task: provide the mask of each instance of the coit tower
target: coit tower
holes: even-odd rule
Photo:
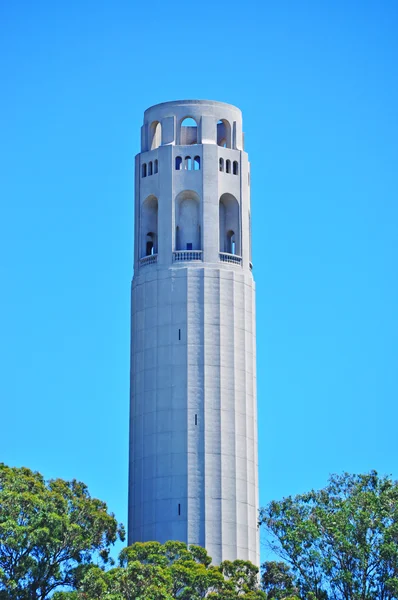
[[[257,526],[258,488],[256,381],[255,291],[252,271],[251,252],[250,169],[243,138],[241,111],[234,106],[217,101],[185,100],[158,104],[145,111],[141,135],[141,150],[135,161],[135,225],[134,274],[132,289],[130,455],[129,472],[129,542],[178,540],[205,547],[215,563],[239,558],[259,565],[259,546]]]

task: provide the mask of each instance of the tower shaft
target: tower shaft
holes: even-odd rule
[[[206,101],[182,101],[157,105],[146,111],[142,131],[142,151],[136,158],[135,215],[135,271],[132,287],[132,327],[129,506],[129,542],[174,539],[206,547],[214,563],[239,558],[259,563],[257,520],[258,494],[254,283],[251,269],[249,163],[242,146],[241,114],[237,108],[222,103]]]

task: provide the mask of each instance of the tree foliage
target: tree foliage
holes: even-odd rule
[[[54,590],[61,586],[74,586],[92,560],[95,555],[104,563],[108,562],[110,547],[118,537],[124,539],[123,528],[117,522],[113,515],[108,513],[106,503],[91,497],[85,484],[73,480],[69,482],[59,479],[46,482],[41,475],[26,468],[10,468],[0,462],[0,600],[44,600]]]
[[[260,522],[270,535],[270,547],[292,567],[302,597],[320,600],[394,600],[398,598],[398,484],[387,477],[379,477],[376,471],[363,475],[333,475],[324,489],[293,497],[288,497],[278,502],[272,502],[260,512]]]
[[[163,545],[157,542],[136,543],[122,551],[120,555],[120,566],[106,572],[95,567],[87,573],[80,585],[77,594],[58,594],[56,600],[175,600],[198,600],[205,598],[216,600],[265,600],[266,594],[259,590],[257,580],[258,568],[245,561],[226,561],[219,566],[211,566],[211,560],[205,549],[195,546],[187,546],[184,542],[170,541]]]
[[[283,562],[269,561],[271,562],[265,562],[262,566],[262,574],[261,578],[262,588],[266,591],[268,600],[283,600],[297,598],[298,590],[295,584],[295,578],[289,566]]]

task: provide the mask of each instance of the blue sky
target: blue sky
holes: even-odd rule
[[[243,110],[246,145],[252,167],[253,257],[257,294],[258,383],[261,503],[325,485],[329,473],[378,471],[398,477],[397,427],[398,374],[398,168],[398,4],[394,1],[257,1],[219,3],[206,0],[192,5],[165,2],[139,3],[131,1],[3,1],[0,7],[0,191],[1,209],[0,232],[0,388],[1,410],[0,460],[11,465],[27,465],[48,477],[79,478],[88,484],[92,494],[106,500],[119,519],[126,524],[129,372],[129,291],[132,272],[133,232],[133,157],[139,150],[139,132],[144,110],[154,103],[181,98],[208,98],[236,104]]]

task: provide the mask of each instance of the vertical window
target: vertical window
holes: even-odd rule
[[[179,502],[178,507],[178,514],[180,517],[181,513],[181,505]]]
[[[219,171],[222,172],[224,171],[224,160],[225,159],[221,158],[219,160]]]
[[[195,156],[194,159],[194,170],[200,170],[200,158],[199,156]]]
[[[147,175],[147,167],[146,163],[143,163],[142,166],[142,177],[146,177]]]
[[[151,176],[153,173],[153,164],[151,160],[148,164],[148,176]]]
[[[177,170],[181,170],[182,168],[182,158],[179,156],[177,156],[175,160],[175,169]]]
[[[158,173],[158,160],[157,158],[154,162],[154,172],[155,174]]]
[[[192,160],[190,156],[187,156],[185,159],[185,169],[187,170],[191,170],[192,168]]]
[[[226,147],[230,148],[232,147],[231,140],[231,125],[226,119],[222,119],[217,122],[217,144],[222,147]]]
[[[230,160],[226,160],[226,173],[231,173],[231,164]]]
[[[197,122],[192,117],[187,117],[181,122],[180,131],[180,139],[179,143],[182,145],[190,145],[198,143],[198,131]]]
[[[179,338],[178,338],[180,342],[181,338],[181,329],[179,329]]]
[[[235,161],[233,163],[233,173],[234,175],[238,175],[238,163],[239,162]]]
[[[161,125],[159,122],[155,121],[150,125],[149,132],[150,139],[149,142],[149,149],[154,149],[160,146],[161,144],[161,140],[162,134],[161,129]]]
[[[196,413],[195,415],[195,424],[196,426],[198,422],[198,418]]]

